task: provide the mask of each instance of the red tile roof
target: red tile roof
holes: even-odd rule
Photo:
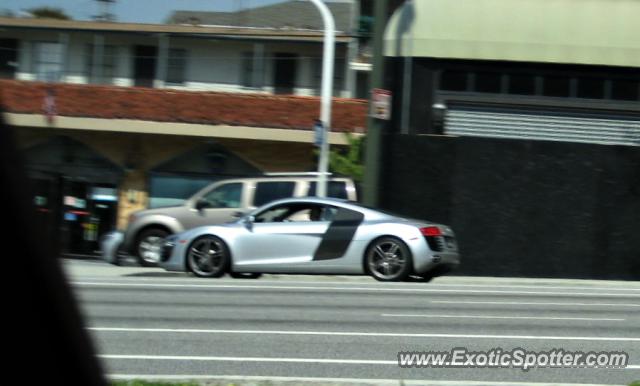
[[[63,116],[142,120],[153,121],[245,126],[310,130],[319,114],[320,100],[316,97],[281,96],[231,93],[180,91],[165,89],[87,85],[55,84],[7,80],[0,80],[0,100],[5,111],[15,113],[42,114],[44,97],[48,88],[54,88],[57,113]],[[336,99],[333,104],[333,131],[346,132],[363,132],[366,125],[367,101],[354,99]]]

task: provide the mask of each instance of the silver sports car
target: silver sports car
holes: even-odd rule
[[[236,276],[256,277],[263,273],[321,274],[368,274],[381,281],[400,281],[412,277],[426,280],[444,273],[459,264],[459,256],[454,235],[449,227],[424,221],[413,220],[399,217],[343,200],[316,198],[292,198],[272,202],[251,212],[234,222],[221,225],[199,227],[168,237],[165,243],[160,265],[169,271],[188,271],[200,277],[219,277],[227,273]]]

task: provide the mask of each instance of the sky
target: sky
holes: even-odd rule
[[[112,12],[116,14],[117,21],[124,22],[157,23],[161,23],[175,10],[220,11],[232,11],[237,9],[241,6],[245,8],[260,6],[285,1],[283,0],[117,0],[112,6]],[[47,6],[64,10],[66,14],[77,20],[90,20],[100,9],[97,1],[93,0],[0,0],[0,11],[9,10],[17,14],[21,11],[36,7]]]

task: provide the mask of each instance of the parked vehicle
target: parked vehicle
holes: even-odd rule
[[[275,200],[290,197],[316,196],[317,176],[278,173],[261,177],[241,178],[218,181],[209,185],[198,192],[179,206],[144,210],[136,212],[130,216],[129,223],[124,235],[123,250],[137,257],[141,265],[148,266],[156,265],[161,253],[164,237],[199,226],[220,224],[234,220],[251,210]],[[357,201],[356,189],[352,180],[345,178],[329,178],[327,196]]]
[[[189,271],[197,276],[216,278],[228,273],[235,275],[259,275],[263,273],[322,274],[368,274],[381,281],[403,281],[411,275],[428,280],[449,270],[459,264],[459,255],[453,231],[447,226],[420,220],[412,220],[377,211],[348,201],[325,198],[290,198],[276,201],[257,209],[234,222],[220,225],[199,227],[168,237],[164,243],[160,266],[171,271]]]
[[[100,240],[100,245],[101,255],[104,260],[109,263],[116,265],[118,265],[120,256],[122,243],[124,238],[124,234],[120,231],[114,230],[103,235]]]

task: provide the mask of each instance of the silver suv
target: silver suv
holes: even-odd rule
[[[165,237],[194,227],[224,223],[240,217],[243,213],[277,199],[293,197],[316,196],[317,177],[286,175],[279,174],[262,177],[233,179],[218,181],[207,186],[188,199],[180,206],[151,209],[139,211],[131,215],[124,237],[122,249],[138,258],[140,264],[144,266],[153,266],[158,262]],[[347,178],[330,178],[327,187],[327,196],[357,201],[356,189],[353,181]]]

